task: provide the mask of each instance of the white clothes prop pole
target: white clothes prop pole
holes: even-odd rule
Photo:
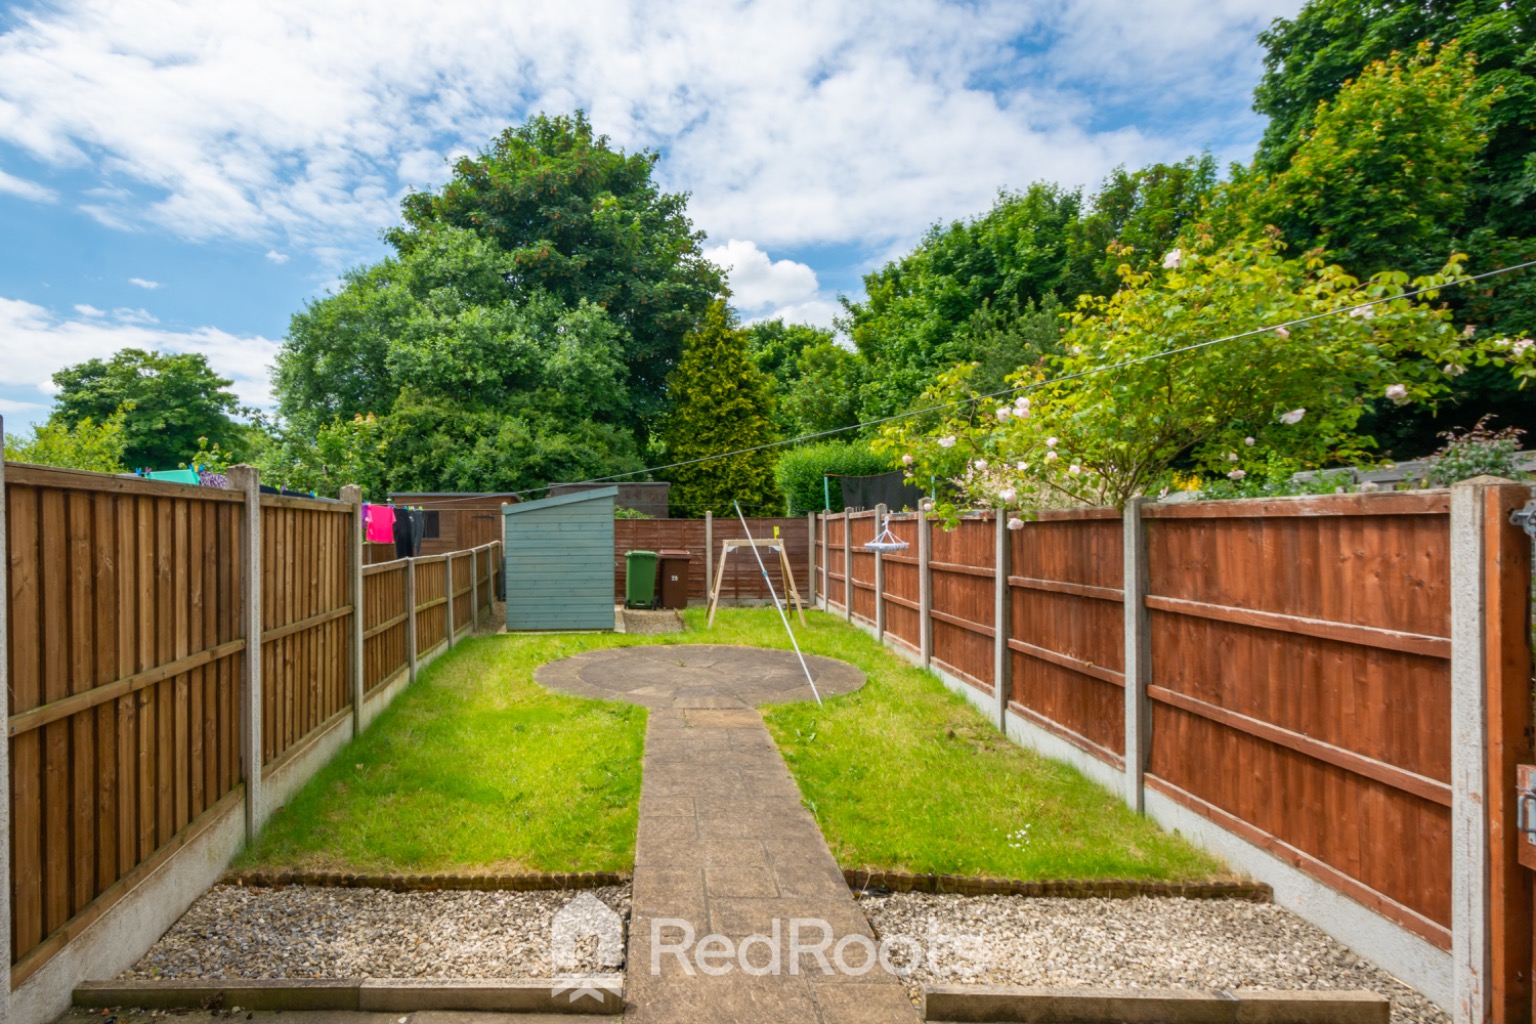
[[[822,702],[808,666],[795,638],[785,611],[779,600],[763,561],[755,543],[751,543],[751,547],[774,602],[775,607],[779,614],[818,704]],[[752,535],[738,502],[732,502],[742,526],[746,537],[751,542]]]

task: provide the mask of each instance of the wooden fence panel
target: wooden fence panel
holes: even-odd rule
[[[451,554],[453,590],[453,619],[455,638],[472,631],[474,627],[471,596],[474,587],[472,574],[474,570],[473,560],[467,552]]]
[[[409,570],[409,563],[405,559],[364,568],[364,691],[371,693],[392,681],[401,673],[409,670],[407,643],[409,616],[406,604],[406,574]]]
[[[1152,727],[1147,784],[1308,871],[1409,929],[1448,949],[1450,916],[1450,845],[1449,502],[1444,491],[1267,502],[1219,502],[1147,508]]]
[[[1013,662],[1009,708],[1110,764],[1124,765],[1124,695],[1123,518],[1117,509],[1090,509],[1043,513],[1019,530],[1010,531],[1010,654]]]
[[[626,553],[635,550],[690,550],[689,602],[706,602],[712,581],[706,579],[705,520],[697,519],[620,520],[615,521],[614,581],[616,602],[624,599]],[[803,600],[809,595],[808,557],[811,549],[806,517],[754,518],[747,520],[753,538],[772,538],[775,526],[779,529],[789,559],[795,584]],[[743,549],[730,555],[722,584],[722,600],[767,600],[771,597],[751,552]],[[713,552],[717,567],[723,540],[742,539],[746,536],[738,519],[722,517],[712,520]],[[779,572],[765,550],[764,557],[773,576],[774,590],[782,590]]]
[[[417,559],[413,565],[416,573],[415,590],[417,605],[417,643],[418,657],[424,657],[447,641],[447,603],[445,591],[446,575],[445,565],[447,556],[433,556],[428,558]]]
[[[882,554],[884,619],[886,635],[915,652],[920,645],[920,574],[917,551],[918,513],[892,515],[888,520],[889,532],[909,545],[904,551]]]
[[[952,531],[937,525],[932,529],[930,569],[932,581],[933,661],[946,671],[988,694],[992,693],[994,619],[995,551],[994,519],[992,513],[966,514]]]
[[[845,553],[850,531],[848,519],[841,515],[834,516],[828,515],[826,556],[828,560],[826,599],[828,608],[846,612],[847,604],[847,590]]]
[[[239,710],[240,498],[229,492],[12,464],[7,467],[9,610],[11,878],[13,984],[19,984],[165,855],[190,825],[239,786]]]
[[[312,499],[263,494],[260,502],[262,521],[262,709],[263,765],[269,767],[318,729],[351,707],[351,675],[350,532],[356,511],[352,506]]]
[[[851,576],[852,610],[853,618],[872,625],[875,621],[875,555],[864,546],[874,540],[877,530],[874,511],[854,513],[849,516],[852,551]]]
[[[483,622],[491,618],[495,596],[495,567],[498,561],[494,547],[487,547],[474,553],[477,566],[477,599],[480,618]]]

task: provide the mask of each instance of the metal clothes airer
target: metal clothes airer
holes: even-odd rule
[[[902,540],[893,534],[889,526],[889,515],[887,512],[884,522],[884,527],[876,537],[864,545],[865,549],[880,553],[890,553],[904,550],[909,547],[909,543]]]

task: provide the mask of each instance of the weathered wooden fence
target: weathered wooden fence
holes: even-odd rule
[[[104,969],[104,950],[74,951],[69,945],[135,893],[181,851],[217,827],[242,839],[393,694],[384,692],[489,615],[502,562],[491,544],[471,552],[363,566],[358,503],[260,494],[253,469],[231,470],[236,490],[213,489],[0,462],[0,527],[5,555],[0,583],[0,666],[8,699],[7,798],[11,850],[2,891],[9,906],[7,978],[0,1000],[14,1020],[48,1020],[64,1007],[80,971]],[[106,935],[113,963],[132,952]],[[133,936],[146,948],[159,933]]]
[[[741,522],[733,517],[708,517],[700,519],[615,520],[614,570],[616,602],[624,600],[625,553],[634,550],[688,550],[693,555],[689,568],[689,602],[706,602],[723,541],[746,538]],[[752,538],[770,538],[777,527],[789,559],[797,589],[808,602],[812,589],[810,518],[749,518],[747,522]],[[771,597],[751,552],[742,549],[729,558],[722,584],[723,601],[767,601]],[[779,575],[772,564],[774,586],[779,589]]]
[[[1482,1006],[1520,993],[1529,1014],[1530,880],[1514,871],[1514,759],[1531,759],[1530,542],[1508,519],[1531,495],[1525,486],[1471,483],[1446,491],[1161,505],[1045,512],[1010,530],[1005,515],[967,514],[949,531],[912,514],[891,516],[890,529],[911,545],[905,551],[878,555],[861,549],[875,532],[877,512],[822,516],[815,529],[823,608],[864,625],[966,694],[999,728],[1124,793],[1129,804],[1206,842],[1239,867],[1275,883],[1278,895],[1359,950],[1423,988],[1442,1005]],[[1484,745],[1495,730],[1508,739],[1496,765]],[[1490,726],[1484,712],[1503,701],[1504,717]]]

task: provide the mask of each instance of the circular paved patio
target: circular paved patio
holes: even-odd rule
[[[535,673],[536,681],[548,688],[590,698],[624,701],[656,708],[737,708],[814,699],[795,652],[730,645],[676,645],[631,647],[588,652],[540,666]],[[850,692],[864,685],[865,675],[851,664],[835,659],[807,654],[806,661],[822,699]]]

